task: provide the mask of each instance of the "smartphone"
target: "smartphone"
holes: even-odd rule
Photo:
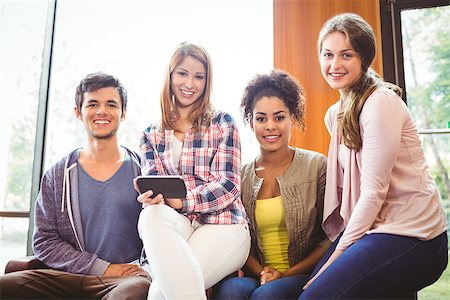
[[[175,175],[149,175],[145,176],[143,175],[137,177],[137,184],[141,193],[151,190],[154,192],[154,196],[162,194],[164,198],[179,198],[181,199],[186,198],[186,192],[187,192],[185,184],[181,176]]]

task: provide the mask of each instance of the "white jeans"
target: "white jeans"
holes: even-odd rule
[[[196,299],[206,299],[205,290],[217,283],[224,277],[241,268],[244,264],[248,256],[250,247],[250,236],[247,224],[220,225],[193,223],[187,218],[168,206],[164,205],[150,205],[141,212],[138,225],[139,234],[143,242],[153,279],[149,290],[148,299]]]

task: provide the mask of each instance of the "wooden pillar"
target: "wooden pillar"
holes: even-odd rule
[[[321,75],[318,58],[317,41],[318,35],[324,23],[331,17],[339,13],[352,12],[360,15],[373,27],[377,40],[377,55],[372,66],[382,77],[381,36],[379,6],[379,0],[274,0],[274,68],[285,70],[295,77],[305,89],[307,98],[306,115],[306,129],[305,134],[295,128],[292,135],[291,145],[320,152],[327,155],[330,138],[323,121],[324,116],[329,106],[338,100],[339,96],[338,92],[330,88]]]

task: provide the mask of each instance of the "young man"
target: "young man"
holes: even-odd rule
[[[137,194],[133,186],[133,178],[140,174],[140,158],[136,153],[119,145],[117,135],[120,122],[125,119],[127,100],[126,90],[115,77],[102,73],[89,74],[81,81],[76,90],[74,114],[84,125],[87,135],[87,145],[83,148],[76,149],[51,167],[43,176],[35,210],[35,229],[33,237],[33,247],[35,256],[52,269],[15,272],[0,277],[0,298],[93,298],[142,299],[147,297],[150,280],[146,272],[137,265],[128,263],[139,259],[142,248],[142,244],[137,231],[137,223],[141,207],[137,199]]]

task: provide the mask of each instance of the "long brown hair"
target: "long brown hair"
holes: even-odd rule
[[[175,110],[173,97],[174,97],[173,91],[171,89],[171,77],[173,72],[188,55],[204,64],[203,65],[206,72],[206,79],[205,88],[201,96],[194,102],[189,119],[190,123],[197,129],[204,125],[209,126],[210,113],[213,109],[210,99],[212,87],[212,68],[210,56],[201,46],[190,43],[184,42],[177,46],[173,54],[167,67],[165,76],[162,87],[160,99],[160,103],[162,114],[161,126],[162,130],[167,129],[174,129],[174,125],[171,116],[173,110]]]
[[[342,110],[338,115],[339,129],[344,143],[347,147],[359,150],[362,145],[362,140],[360,132],[359,119],[360,114],[367,99],[375,90],[378,86],[384,86],[393,90],[400,96],[402,91],[398,86],[384,81],[370,67],[374,59],[376,51],[375,36],[371,27],[366,21],[356,14],[350,13],[344,13],[333,17],[325,23],[320,32],[318,40],[318,44],[319,56],[322,49],[323,42],[330,34],[338,31],[343,33],[361,60],[362,73],[360,78],[349,88],[345,98],[345,105]]]

